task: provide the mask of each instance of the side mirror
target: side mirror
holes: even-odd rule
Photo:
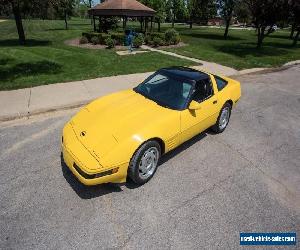
[[[190,106],[189,104],[189,109],[192,110],[198,110],[202,107],[201,106],[198,102],[194,101],[191,101]]]

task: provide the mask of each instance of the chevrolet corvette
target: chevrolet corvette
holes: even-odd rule
[[[229,122],[231,112],[240,98],[241,94],[240,83],[235,80],[184,67],[173,67],[160,69],[135,88],[111,94],[95,100],[83,108],[64,126],[62,138],[62,155],[67,166],[80,182],[86,185],[94,185],[104,183],[124,183],[128,177],[140,185],[145,183],[151,179],[155,173],[161,156],[210,127],[216,133],[223,133]]]

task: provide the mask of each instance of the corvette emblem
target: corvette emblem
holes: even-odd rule
[[[80,136],[85,136],[86,135],[86,131],[82,131],[80,134]]]

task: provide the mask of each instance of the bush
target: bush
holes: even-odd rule
[[[153,40],[153,46],[156,47],[164,45],[164,41],[159,37],[154,37]]]
[[[100,44],[100,40],[98,36],[94,36],[91,38],[91,42],[93,45]]]
[[[106,33],[90,32],[84,32],[83,31],[82,36],[87,38],[89,42],[92,42],[92,38],[94,37],[98,38],[99,44],[105,44],[105,40],[109,37],[110,37],[110,35]]]
[[[84,36],[82,36],[79,41],[79,44],[87,44],[88,43],[88,39]]]
[[[119,45],[124,45],[125,41],[125,36],[123,32],[118,32],[120,33],[113,32],[115,33],[110,33],[111,38],[114,40],[115,40],[116,44]]]
[[[151,46],[153,45],[157,47],[158,46],[166,45],[165,44],[165,37],[164,33],[154,32],[150,33],[147,33],[145,38],[145,42],[146,44]]]
[[[143,34],[139,33],[138,35],[134,37],[133,42],[133,46],[137,48],[138,48],[143,44],[144,40]]]
[[[108,34],[106,33],[101,33],[101,35],[100,44],[106,45],[105,44],[107,43],[105,42],[107,38],[111,38],[112,37]]]
[[[89,42],[91,38],[91,32],[83,32],[82,35],[82,37],[86,37]]]
[[[83,32],[82,35],[83,36],[87,38],[89,42],[92,42],[92,38],[95,37],[97,37],[100,41],[101,37],[101,33],[95,32]]]
[[[115,47],[115,40],[110,37],[106,38],[105,42],[106,46],[110,49]]]
[[[173,37],[172,37],[169,42],[171,44],[175,45],[179,43],[180,41],[180,36],[178,35]]]
[[[152,40],[156,37],[158,37],[162,39],[163,41],[165,38],[165,34],[163,33],[157,32],[153,32],[148,34],[149,35],[151,40]]]
[[[151,40],[151,39],[150,35],[146,35],[144,40],[145,44],[149,44]]]
[[[165,33],[165,41],[169,44],[175,44],[179,43],[180,39],[179,33],[174,29],[168,29]]]

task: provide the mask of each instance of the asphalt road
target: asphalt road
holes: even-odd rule
[[[64,124],[77,110],[54,113],[23,120],[0,124],[0,249],[105,249],[109,248],[142,249],[233,249],[239,248],[239,232],[296,232],[300,237],[300,65],[280,72],[245,76],[238,78],[242,83],[242,98],[233,112],[229,126],[223,134],[217,135],[207,132],[196,137],[164,157],[154,178],[147,184],[138,188],[131,183],[121,187],[110,185],[85,187],[78,183],[61,162],[60,151],[60,134]]]

